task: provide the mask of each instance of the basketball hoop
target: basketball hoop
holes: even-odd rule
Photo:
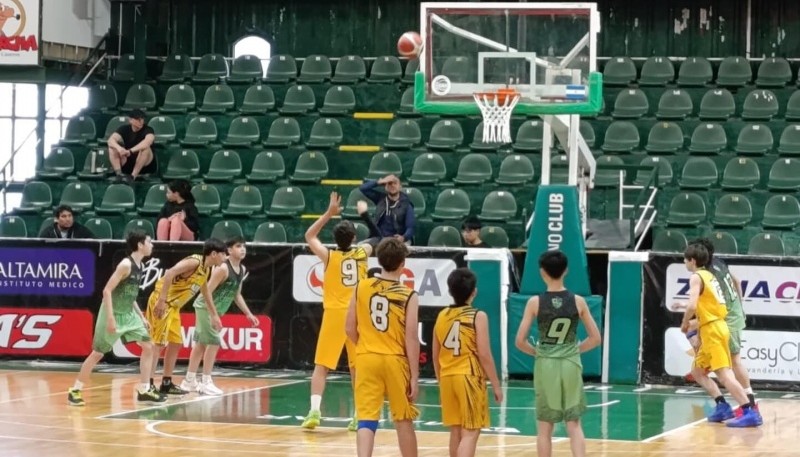
[[[513,110],[520,98],[519,92],[512,88],[502,88],[492,92],[477,92],[473,94],[476,103],[479,107],[484,120],[483,139],[483,143],[511,143],[511,136],[510,121]]]

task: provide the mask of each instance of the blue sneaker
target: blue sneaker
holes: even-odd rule
[[[742,416],[731,421],[726,424],[727,427],[743,428],[748,427],[757,427],[763,424],[763,420],[759,412],[754,410],[751,408],[744,411]]]
[[[735,417],[732,407],[727,402],[723,402],[716,405],[713,413],[707,417],[707,421],[718,423]]]

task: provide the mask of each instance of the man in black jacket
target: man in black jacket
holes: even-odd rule
[[[370,244],[377,244],[382,238],[391,237],[396,238],[410,245],[414,236],[415,220],[414,207],[407,194],[401,192],[401,186],[399,178],[394,175],[388,175],[378,180],[368,180],[358,188],[363,195],[376,204],[376,211],[373,219],[379,233],[370,232]],[[380,185],[384,186],[384,193],[375,189]]]
[[[39,234],[39,238],[62,239],[94,239],[94,234],[84,226],[74,221],[74,217],[72,207],[65,205],[61,205],[54,210],[54,223],[43,228]]]

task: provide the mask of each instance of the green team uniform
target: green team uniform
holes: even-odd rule
[[[240,264],[240,271],[237,273],[229,261],[226,261],[228,269],[228,277],[213,291],[212,296],[216,310],[219,316],[224,315],[228,310],[233,302],[246,275],[246,270],[244,266]],[[196,318],[195,329],[193,339],[195,342],[208,345],[221,345],[220,333],[214,329],[211,324],[211,318],[208,312],[206,302],[201,294],[194,302],[194,307]]]
[[[725,320],[729,328],[730,335],[729,346],[731,354],[735,355],[740,353],[742,332],[746,326],[743,308],[735,283],[727,265],[721,259],[713,258],[709,271],[713,274],[721,286],[728,313]]]
[[[127,278],[121,281],[112,292],[112,309],[116,324],[116,332],[112,334],[107,331],[106,326],[107,312],[105,306],[101,305],[96,322],[92,350],[103,353],[110,352],[116,342],[121,338],[124,343],[135,342],[146,342],[151,340],[143,320],[134,309],[139,290],[141,275],[141,266],[136,264],[131,256],[127,257],[131,265],[131,271]]]
[[[579,420],[586,409],[586,401],[583,387],[582,368],[577,338],[577,330],[579,317],[575,295],[568,291],[542,293],[539,297],[539,309],[537,319],[539,338],[534,374],[534,384],[536,399],[536,412],[538,420],[551,423]]]

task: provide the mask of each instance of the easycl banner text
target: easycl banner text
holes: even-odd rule
[[[40,15],[40,0],[0,0],[0,65],[39,65]]]
[[[88,249],[52,248],[22,248],[0,247],[0,295],[39,295],[72,296],[92,296],[94,292],[95,272],[95,254]]]

